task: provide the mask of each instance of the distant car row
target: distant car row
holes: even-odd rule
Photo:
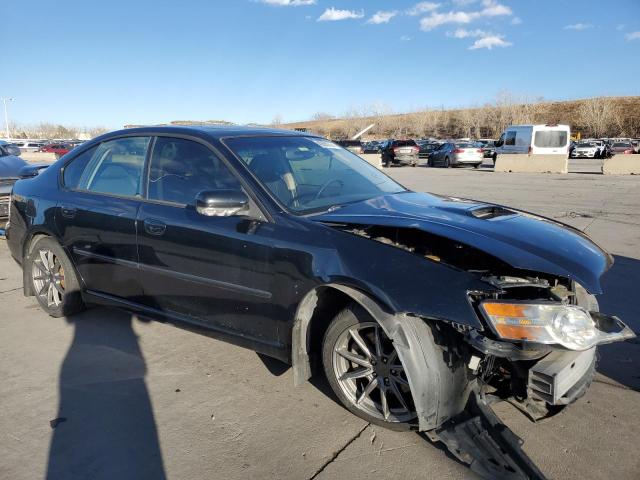
[[[615,154],[629,154],[640,153],[640,139],[587,139],[573,143],[570,147],[570,158],[606,158]]]
[[[15,140],[7,144],[9,144],[12,148],[18,149],[12,154],[19,155],[23,152],[40,152],[53,153],[58,157],[64,155],[83,142],[78,140],[66,141],[53,141],[25,140]]]

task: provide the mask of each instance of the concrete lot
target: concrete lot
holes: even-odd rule
[[[339,406],[321,381],[294,388],[291,369],[248,351],[161,323],[146,321],[121,312],[97,308],[68,319],[51,319],[38,308],[35,299],[21,296],[21,273],[0,240],[0,341],[0,478],[15,479],[54,478],[169,478],[184,479],[207,478],[357,479],[372,478],[475,478],[465,467],[415,433],[395,433],[366,424]],[[616,256],[616,264],[604,279],[605,294],[600,298],[601,310],[617,314],[640,333],[640,307],[637,300],[640,281],[640,177],[608,177],[586,173],[558,175],[497,174],[489,170],[404,168],[388,172],[411,189],[504,203],[560,220],[582,229]],[[549,477],[566,479],[640,479],[640,341],[603,347],[597,380],[584,398],[552,419],[533,424],[506,403],[494,408],[504,421],[525,440],[525,450]],[[571,162],[571,171],[599,171],[599,161]],[[67,419],[52,430],[50,421],[57,418]]]

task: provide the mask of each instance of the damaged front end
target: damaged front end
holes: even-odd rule
[[[593,378],[597,356],[596,346],[600,344],[626,340],[636,335],[616,317],[599,313],[596,299],[575,282],[558,278],[485,276],[484,281],[499,288],[498,292],[470,292],[471,301],[488,328],[484,331],[468,330],[463,339],[475,349],[469,364],[477,378],[481,395],[490,394],[513,403],[534,421],[558,412],[561,407],[571,403],[585,393]]]
[[[531,247],[508,229],[495,233],[495,243],[488,248],[488,230],[479,233],[471,228],[476,222],[487,221],[479,212],[489,212],[491,218],[512,219],[520,214],[511,210],[470,206],[472,220],[452,224],[447,216],[426,220],[415,216],[405,219],[385,217],[374,223],[372,217],[344,212],[340,215],[325,216],[322,221],[333,228],[415,255],[417,262],[426,262],[460,272],[460,283],[469,282],[464,300],[475,314],[473,320],[452,314],[449,318],[441,313],[452,304],[445,305],[446,286],[436,289],[412,310],[402,310],[405,325],[411,325],[410,318],[419,319],[434,330],[446,331],[447,341],[442,344],[447,355],[465,363],[470,386],[456,405],[464,405],[449,417],[438,414],[435,426],[432,417],[421,416],[420,400],[415,401],[421,429],[433,441],[442,441],[453,454],[483,476],[490,478],[545,478],[521,449],[522,441],[500,422],[489,406],[496,401],[508,401],[533,421],[552,416],[586,392],[594,377],[598,345],[634,338],[635,334],[617,317],[600,313],[596,299],[581,283],[586,283],[591,292],[600,293],[599,277],[612,265],[611,257],[584,236],[556,224],[526,215],[513,222],[526,222],[535,241],[542,234],[534,229],[537,221],[548,235],[562,236],[562,248],[558,252],[553,245]],[[505,245],[507,233],[513,240],[506,255],[500,256],[500,244]],[[451,299],[459,298],[460,284],[451,284]],[[414,290],[420,279],[411,277],[407,288]],[[427,398],[427,388],[418,391],[419,398]],[[407,359],[411,348],[410,341],[405,353]],[[450,277],[435,269],[444,279]]]
[[[518,268],[475,247],[419,229],[380,225],[334,224],[340,230],[409,252],[429,262],[435,262],[476,276],[487,289],[478,288],[468,291],[468,301],[480,322],[472,326],[456,319],[435,318],[415,313],[427,321],[436,320],[450,325],[469,348],[466,359],[470,372],[476,379],[478,393],[483,400],[490,396],[511,402],[530,418],[536,420],[552,415],[584,394],[593,378],[597,356],[596,345],[621,341],[635,337],[634,332],[617,317],[600,313],[596,298],[573,279],[544,272],[534,272]]]

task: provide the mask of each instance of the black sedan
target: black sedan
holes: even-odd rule
[[[494,394],[550,413],[582,396],[593,377],[597,345],[635,336],[618,318],[599,313],[592,294],[601,293],[600,276],[612,265],[612,257],[579,231],[546,218],[496,205],[409,191],[361,158],[325,139],[298,132],[234,127],[149,127],[112,132],[82,145],[36,177],[15,183],[7,236],[10,252],[24,269],[24,288],[52,317],[71,315],[94,303],[139,311],[258,351],[292,364],[296,384],[322,371],[336,395],[349,410],[370,422],[394,428],[433,430],[463,411],[470,395],[484,402],[487,383],[495,383]]]

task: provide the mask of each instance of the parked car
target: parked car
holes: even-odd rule
[[[442,166],[446,168],[462,165],[471,165],[477,169],[483,163],[483,150],[474,144],[469,142],[460,142],[456,143],[450,142],[443,143],[443,144],[429,156],[428,165],[430,167]]]
[[[335,143],[358,155],[364,153],[362,142],[359,140],[343,139],[341,140],[335,140]]]
[[[576,144],[574,149],[571,151],[570,156],[572,158],[592,158],[596,159],[605,157],[606,148],[604,142],[598,141],[583,141]]]
[[[3,155],[12,155],[19,156],[21,155],[21,151],[18,146],[12,143],[2,140],[0,140],[0,146],[3,150]]]
[[[415,167],[419,161],[419,152],[420,148],[413,139],[389,139],[383,143],[381,147],[382,163],[384,167],[409,165]]]
[[[140,127],[109,133],[84,144],[34,178],[15,182],[7,241],[12,256],[23,266],[24,295],[34,296],[43,310],[53,317],[70,316],[91,304],[114,306],[164,319],[292,363],[296,384],[308,379],[319,365],[338,399],[352,412],[372,423],[398,429],[434,430],[463,412],[470,396],[483,403],[489,395],[484,383],[500,386],[493,395],[551,414],[580,397],[593,380],[597,345],[635,336],[617,317],[599,313],[593,295],[601,292],[600,276],[612,265],[612,257],[580,231],[546,218],[498,205],[409,191],[358,156],[325,139],[301,133],[255,127]]]
[[[23,152],[36,152],[45,145],[45,142],[39,141],[17,141],[13,143]]]
[[[494,159],[499,154],[537,154],[552,155],[554,154],[568,156],[569,152],[570,136],[570,128],[566,125],[515,125],[508,127],[495,144],[496,150],[494,155]]]
[[[417,141],[419,148],[418,156],[420,160],[425,160],[429,158],[429,155],[439,148],[440,144],[436,142],[428,141]]]
[[[640,139],[632,139],[631,141],[631,145],[632,143],[634,149],[634,153],[640,153]]]
[[[41,152],[50,153],[54,153],[56,156],[58,158],[66,154],[74,148],[72,144],[66,143],[51,143],[43,146],[40,150]]]
[[[0,230],[4,231],[4,226],[8,218],[9,210],[10,197],[13,186],[16,181],[21,178],[27,178],[37,175],[47,165],[37,164],[30,164],[18,156],[13,153],[14,151],[10,144],[3,142],[0,145]]]
[[[492,140],[491,142],[486,143],[481,146],[480,147],[482,151],[483,155],[483,158],[494,158],[495,150],[495,145]]]
[[[631,154],[635,153],[633,146],[631,142],[613,142],[610,148],[610,152],[612,155],[619,154]]]
[[[380,147],[382,143],[383,142],[374,141],[370,141],[363,144],[363,153],[367,154],[371,154],[380,153]]]

